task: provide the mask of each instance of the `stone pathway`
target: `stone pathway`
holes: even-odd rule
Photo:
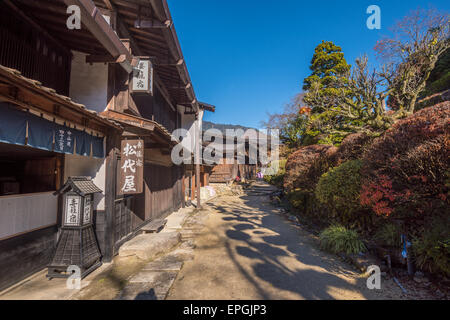
[[[5,294],[0,299],[28,298],[41,299],[96,299],[141,300],[186,299],[202,300],[277,299],[408,299],[417,298],[403,295],[399,287],[391,280],[382,280],[382,290],[369,290],[366,286],[366,279],[352,267],[335,256],[325,253],[318,249],[316,238],[295,221],[290,221],[282,210],[273,206],[269,196],[275,189],[261,181],[247,189],[235,188],[204,205],[202,210],[185,208],[169,216],[165,227],[159,234],[147,234],[136,237],[121,248],[121,252],[110,265],[102,267],[84,281],[83,289],[76,295],[66,289],[64,280],[59,284],[43,280],[44,275],[39,275]]]
[[[174,250],[148,263],[142,268],[140,272],[130,278],[127,284],[117,298],[119,300],[164,300],[184,263],[194,258],[194,238],[199,235],[204,227],[204,223],[209,212],[205,210],[195,210],[188,215],[188,210],[181,213],[177,213],[169,217],[169,220],[164,229],[159,235],[179,233],[181,238],[181,244]]]
[[[204,228],[201,233],[194,232],[196,245],[194,259],[190,261],[185,261],[175,280],[166,299],[222,300],[257,299],[348,299],[353,300],[398,298],[401,293],[399,288],[392,288],[395,292],[391,295],[384,290],[376,291],[369,290],[366,285],[366,279],[352,267],[335,256],[321,251],[317,245],[317,239],[306,230],[285,218],[279,209],[271,205],[269,194],[275,189],[262,182],[258,182],[240,195],[224,195],[205,208],[208,214],[203,215],[208,219],[202,221]]]

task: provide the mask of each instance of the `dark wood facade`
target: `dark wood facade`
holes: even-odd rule
[[[32,109],[43,117],[58,119],[69,122],[75,127],[94,131],[106,137],[104,164],[104,207],[94,212],[96,235],[104,261],[110,261],[118,251],[122,243],[137,234],[142,226],[156,218],[164,217],[185,204],[185,167],[172,165],[169,152],[175,143],[169,133],[180,126],[183,114],[177,106],[182,106],[191,112],[198,112],[199,108],[165,0],[137,1],[112,0],[104,1],[79,0],[75,1],[86,13],[96,7],[104,14],[114,18],[109,26],[100,16],[85,18],[81,30],[67,30],[67,0],[5,0],[0,3],[0,65],[13,69],[12,73],[21,73],[16,78],[0,72],[0,98],[22,110]],[[56,224],[0,240],[0,269],[8,271],[0,275],[0,290],[44,267],[50,262],[58,236],[57,231],[62,218],[58,215]],[[106,110],[123,116],[122,122],[109,118],[109,114],[99,115],[69,99],[74,50],[87,55],[86,59],[94,63],[107,63],[107,87]],[[120,196],[117,191],[121,140],[139,138],[145,140],[144,193],[129,196]],[[130,94],[130,67],[135,56],[150,56],[153,60],[155,75],[153,96]],[[58,155],[51,152],[50,159],[41,159],[34,165],[44,168],[34,184],[27,184],[28,192],[36,192],[43,185],[45,176],[55,184],[49,189],[57,189],[64,181],[64,165],[67,161],[68,155]],[[135,21],[153,20],[158,28],[135,28]],[[57,174],[56,178],[48,176],[53,169]],[[129,117],[140,120],[130,124]],[[145,127],[138,125],[141,120],[147,123]],[[29,177],[35,172],[28,172]]]
[[[69,50],[61,47],[44,34],[28,23],[15,11],[10,7],[2,3],[0,13],[0,37],[1,41],[0,56],[0,65],[6,66],[20,71],[25,77],[40,81],[44,86],[55,89],[59,94],[69,96],[70,67],[72,55]]]
[[[214,183],[228,183],[235,180],[237,176],[241,179],[250,180],[256,179],[256,175],[257,171],[256,165],[243,164],[239,164],[235,163],[236,164],[219,164],[214,166],[211,173],[210,177],[209,182]]]

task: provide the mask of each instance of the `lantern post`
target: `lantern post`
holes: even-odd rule
[[[55,195],[62,194],[63,198],[63,205],[62,226],[55,253],[52,261],[48,268],[47,278],[66,278],[70,276],[69,267],[77,266],[80,270],[81,279],[101,265],[101,254],[98,247],[93,226],[93,206],[94,194],[103,192],[93,182],[91,177],[69,177],[67,181],[61,189],[55,193]]]

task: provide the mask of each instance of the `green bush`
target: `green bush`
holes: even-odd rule
[[[412,246],[416,264],[420,269],[429,271],[433,273],[440,273],[450,277],[450,217],[447,217],[435,219],[430,226],[427,226],[421,237],[418,237],[413,240]]]
[[[355,254],[366,251],[366,248],[363,242],[360,240],[357,232],[353,230],[350,230],[342,226],[332,226],[327,228],[321,232],[320,237],[321,248],[325,250],[329,251],[333,253],[340,253]]]
[[[300,189],[296,189],[296,190],[289,192],[287,195],[289,202],[292,206],[293,207],[297,209],[305,209],[310,196],[310,194]]]
[[[360,170],[362,166],[362,161],[358,159],[359,160],[350,160],[335,168],[332,168],[327,172],[321,176],[315,190],[316,198],[322,203],[331,205],[339,210],[351,210],[359,206],[360,176]]]
[[[286,172],[285,167],[287,160],[286,159],[282,159],[278,160],[279,169],[276,175],[266,175],[264,176],[264,180],[270,184],[280,187],[282,187],[284,179],[285,174]]]
[[[274,175],[270,176],[266,176],[265,175],[264,180],[270,184],[280,187],[282,186],[284,180],[285,172],[284,172]]]
[[[435,81],[429,84],[425,90],[421,94],[421,96],[425,97],[430,96],[437,93],[442,92],[446,90],[450,87],[450,71],[447,71],[446,73],[442,75],[442,77]]]
[[[361,187],[361,177],[360,172],[362,165],[362,161],[358,159],[348,161],[335,168],[332,168],[327,172],[321,176],[315,190],[315,196],[320,203],[327,206],[330,211],[331,215],[338,223],[353,227],[357,226],[363,229],[366,228],[371,219],[366,215],[360,212],[361,208],[359,198],[359,194]]]
[[[401,245],[401,234],[400,230],[398,226],[394,224],[385,222],[377,231],[374,238],[377,243],[383,246],[392,247],[400,247]]]
[[[296,213],[306,223],[313,223],[316,227],[320,227],[320,228],[329,226],[330,217],[328,216],[329,210],[318,202],[314,194],[304,190],[300,189],[296,189],[286,194],[286,197]]]

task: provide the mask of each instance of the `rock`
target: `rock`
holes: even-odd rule
[[[162,253],[168,252],[173,248],[180,242],[181,238],[181,234],[178,232],[165,232],[167,233],[149,234],[145,234],[139,235],[127,242],[123,244],[119,250],[119,256],[125,257],[135,255],[140,259],[147,260],[152,258]]]
[[[429,283],[429,281],[426,277],[414,276],[413,280],[417,283]]]
[[[424,277],[424,273],[419,271],[416,271],[415,273],[415,277],[422,278],[420,277]]]
[[[407,276],[408,275],[407,271],[401,270],[399,270],[398,273],[399,276],[404,277],[402,276]]]
[[[231,191],[232,195],[242,195],[243,193],[243,189],[241,185],[234,185],[231,187]]]
[[[439,298],[441,299],[446,297],[446,294],[441,291],[439,289],[435,291],[435,295]]]
[[[169,232],[173,232],[182,228],[184,223],[192,211],[190,209],[182,208],[178,210],[178,211],[171,214],[166,218],[167,222],[164,229],[163,228],[162,233],[166,232],[171,233]]]
[[[185,241],[180,245],[181,250],[182,249],[194,249],[196,247],[195,243],[193,239],[189,239]]]

